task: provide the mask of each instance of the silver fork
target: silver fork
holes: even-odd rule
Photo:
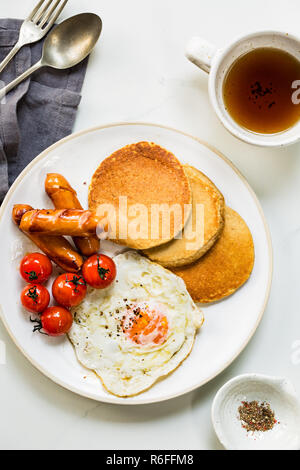
[[[24,21],[21,27],[19,37],[17,43],[6,57],[0,64],[0,73],[23,46],[29,44],[36,42],[43,38],[48,32],[58,17],[60,15],[68,0],[41,0],[36,6],[30,14]]]

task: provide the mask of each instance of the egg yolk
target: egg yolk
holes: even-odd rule
[[[162,313],[148,306],[144,306],[138,307],[131,308],[123,318],[122,325],[123,333],[133,342],[140,345],[160,345],[165,342],[168,331],[168,320]]]

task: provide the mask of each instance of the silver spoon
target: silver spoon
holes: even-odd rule
[[[42,67],[47,66],[58,69],[66,69],[75,66],[89,55],[96,44],[101,33],[102,27],[102,22],[99,16],[91,13],[84,13],[72,17],[64,21],[49,33],[44,43],[42,57],[39,61],[9,84],[0,90],[0,100],[11,90],[20,83],[27,78],[33,73]]]

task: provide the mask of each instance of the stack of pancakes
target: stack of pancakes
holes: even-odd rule
[[[169,269],[184,280],[188,290],[194,301],[204,303],[220,300],[233,293],[246,282],[252,271],[254,263],[254,246],[251,233],[245,222],[237,212],[226,206],[222,194],[209,178],[200,171],[188,165],[182,165],[173,154],[153,143],[141,142],[124,147],[103,161],[93,176],[89,192],[89,209],[96,210],[104,204],[115,206],[117,217],[115,221],[116,229],[113,240],[118,243],[140,251],[153,261]],[[174,206],[181,211],[181,218],[176,217],[175,212],[168,213],[170,221],[168,234],[164,230],[163,220],[164,214],[163,210],[159,219],[150,217],[140,219],[142,227],[131,227],[146,208],[149,213],[157,206],[161,208]],[[124,214],[124,207],[120,210],[120,197],[128,202]],[[153,220],[159,220],[159,227],[153,230]]]

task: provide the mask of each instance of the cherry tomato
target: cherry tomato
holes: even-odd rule
[[[71,308],[80,304],[86,295],[87,289],[85,280],[83,276],[71,273],[67,273],[59,276],[54,282],[52,288],[52,293],[57,303],[67,308]]]
[[[96,254],[87,259],[84,264],[82,269],[82,273],[87,283],[93,287],[98,289],[102,289],[108,287],[114,280],[116,276],[116,266],[113,260],[109,257],[105,255],[101,254]]]
[[[73,317],[70,311],[63,307],[55,306],[54,307],[50,307],[45,310],[38,321],[35,321],[36,325],[34,328],[34,331],[41,331],[43,329],[44,334],[55,337],[62,336],[67,333],[68,333],[72,326],[73,322]]]
[[[26,282],[38,284],[42,284],[48,280],[52,273],[52,266],[51,262],[47,256],[40,253],[32,253],[25,256],[21,262],[20,267],[20,273]]]
[[[50,300],[50,296],[48,290],[44,286],[37,284],[31,284],[26,286],[23,290],[21,294],[21,301],[24,308],[33,313],[40,313],[44,311],[48,307]]]

